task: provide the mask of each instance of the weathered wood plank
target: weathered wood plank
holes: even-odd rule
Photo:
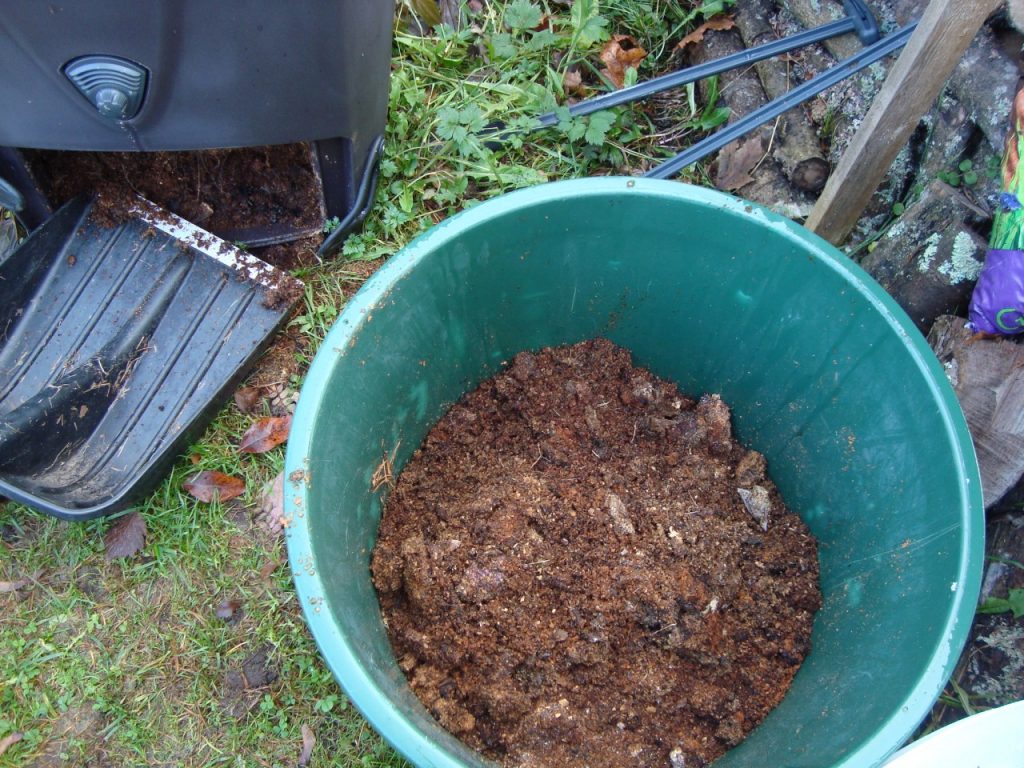
[[[836,244],[849,234],[887,170],[923,115],[931,106],[946,80],[989,13],[999,5],[998,0],[932,0],[924,12],[916,30],[891,71],[857,133],[836,167],[806,223],[808,228]]]
[[[993,507],[1024,475],[1024,353],[1024,347],[1008,340],[975,339],[962,318],[944,315],[936,321],[928,337],[929,343],[945,367],[966,417],[978,457],[986,508]]]

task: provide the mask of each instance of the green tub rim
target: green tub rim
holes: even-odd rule
[[[430,228],[389,259],[348,302],[323,341],[303,384],[303,391],[324,392],[338,355],[331,350],[345,349],[370,310],[387,295],[393,284],[411,272],[422,259],[464,232],[491,219],[571,197],[635,194],[673,199],[720,208],[757,221],[786,238],[800,242],[869,302],[903,341],[936,398],[949,443],[958,447],[962,477],[963,539],[952,609],[924,673],[896,711],[858,748],[833,765],[837,768],[868,768],[878,765],[906,741],[929,711],[955,667],[975,613],[984,555],[984,507],[976,455],[963,413],[939,361],[904,311],[864,270],[830,244],[798,224],[760,206],[715,190],[670,181],[622,177],[602,177],[549,183],[513,192],[482,202]],[[304,616],[321,653],[349,699],[378,733],[411,763],[438,768],[461,768],[466,765],[410,724],[364,670],[327,610],[321,610],[326,590],[316,566],[305,509],[309,498],[303,476],[315,427],[317,403],[300,397],[294,417],[285,460],[285,515],[290,521],[285,533],[289,560]]]

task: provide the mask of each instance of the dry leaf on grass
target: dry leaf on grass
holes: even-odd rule
[[[234,395],[234,401],[239,411],[246,414],[255,413],[262,400],[262,391],[257,387],[248,387],[237,390]]]
[[[600,55],[601,60],[605,65],[605,69],[601,72],[620,89],[624,86],[626,70],[630,67],[636,68],[642,60],[646,57],[647,53],[632,36],[619,34],[614,36],[604,47]]]
[[[585,90],[582,83],[582,77],[577,67],[572,67],[566,71],[563,77],[563,89],[565,93],[577,95],[583,95]]]
[[[428,27],[432,28],[442,23],[441,12],[437,0],[409,0],[409,7]]]
[[[308,767],[316,742],[316,738],[311,728],[305,724],[301,724],[302,744],[302,750],[299,758],[298,765],[302,768]]]
[[[285,524],[284,509],[284,474],[282,470],[266,488],[261,501],[260,515],[264,526],[270,533],[277,534],[283,530]]]
[[[731,142],[724,147],[719,154],[717,171],[715,175],[715,184],[719,189],[729,191],[738,189],[753,181],[751,173],[756,166],[764,156],[764,148],[761,136],[757,133]]]
[[[8,593],[17,591],[29,585],[38,574],[38,572],[33,577],[25,578],[12,581],[0,581],[0,593]]]
[[[221,602],[216,609],[216,616],[221,619],[228,621],[232,619],[240,608],[242,604],[236,599],[228,599]]]
[[[104,538],[105,552],[105,558],[109,561],[116,559],[129,557],[137,553],[143,548],[147,531],[145,520],[138,512],[133,512],[118,519],[107,532]]]
[[[222,502],[239,496],[245,492],[245,484],[244,480],[220,472],[207,470],[199,473],[190,480],[183,484],[184,489],[195,498],[204,503],[209,503],[218,498]]]
[[[248,429],[243,436],[239,448],[240,453],[264,453],[286,442],[289,434],[292,419],[290,415],[274,417],[266,417],[259,420]]]
[[[14,744],[22,740],[24,735],[20,732],[14,732],[9,734],[2,739],[0,739],[0,757]]]
[[[681,50],[691,44],[702,42],[705,34],[709,31],[719,31],[731,29],[736,25],[733,17],[724,16],[711,19],[703,23],[696,29],[682,38],[675,48]]]
[[[273,573],[281,566],[282,562],[279,558],[271,558],[264,563],[259,572],[260,578],[265,581],[270,579]]]

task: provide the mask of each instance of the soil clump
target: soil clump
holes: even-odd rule
[[[782,698],[807,652],[814,614],[820,606],[816,542],[798,516],[788,511],[766,472],[765,458],[733,441],[730,408],[715,394],[692,400],[647,371],[632,367],[629,353],[602,339],[515,356],[509,368],[464,397],[438,423],[406,466],[386,503],[371,568],[392,646],[413,690],[440,724],[478,751],[508,766],[701,766],[740,742]]]

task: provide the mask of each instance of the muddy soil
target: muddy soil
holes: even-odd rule
[[[275,146],[183,152],[103,152],[25,151],[25,157],[41,189],[55,207],[81,194],[99,193],[101,206],[112,225],[124,221],[137,193],[219,236],[260,228],[316,229],[324,223],[320,187],[307,143]]]
[[[729,407],[715,394],[689,400],[671,384],[632,366],[628,352],[601,340],[517,356],[508,369],[459,401],[436,426],[403,471],[386,504],[371,568],[393,649],[415,692],[440,723],[472,747],[507,766],[701,766],[736,744],[781,700],[808,650],[814,612],[820,607],[816,542],[798,517],[787,510],[767,474],[765,458],[733,441]]]

